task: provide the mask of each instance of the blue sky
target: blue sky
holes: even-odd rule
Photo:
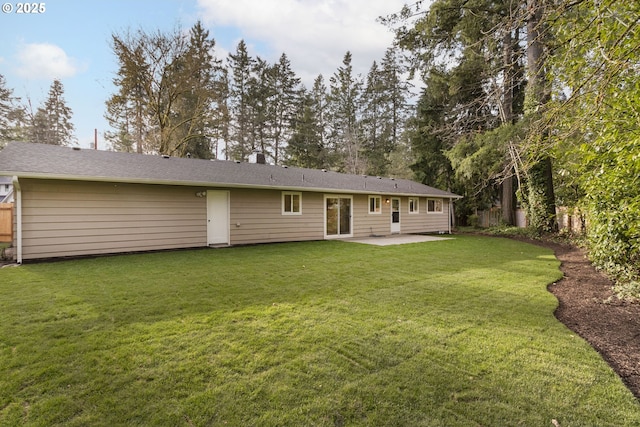
[[[273,63],[283,52],[287,54],[294,70],[308,87],[318,74],[323,74],[327,80],[340,65],[347,49],[353,53],[354,72],[366,75],[373,61],[380,60],[392,42],[392,34],[376,21],[377,17],[399,11],[406,0],[84,0],[52,0],[43,2],[45,10],[42,14],[16,14],[18,2],[9,2],[13,9],[12,13],[0,13],[0,74],[4,75],[15,96],[31,100],[34,110],[43,101],[54,78],[59,78],[64,86],[66,103],[72,110],[79,145],[88,148],[94,139],[94,129],[98,128],[98,148],[107,149],[102,136],[107,127],[104,117],[105,102],[116,90],[111,83],[118,66],[110,46],[110,35],[138,29],[168,31],[178,26],[187,29],[200,19],[216,41],[216,57],[225,60],[229,52],[234,52],[238,42],[244,38],[252,55],[261,57]]]

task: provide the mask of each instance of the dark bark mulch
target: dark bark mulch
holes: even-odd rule
[[[559,306],[555,313],[556,317],[570,329],[590,343],[613,368],[636,397],[640,400],[640,304],[621,301],[616,298],[611,298],[613,283],[605,276],[594,268],[581,249],[573,246],[551,242],[532,242],[552,249],[561,263],[561,269],[564,274],[563,279],[549,286],[549,290],[559,301]]]

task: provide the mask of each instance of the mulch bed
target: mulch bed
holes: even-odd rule
[[[635,396],[640,400],[640,304],[621,301],[612,297],[612,282],[592,266],[581,249],[573,246],[551,242],[542,242],[534,241],[533,243],[552,249],[561,263],[561,270],[564,274],[563,279],[549,286],[548,290],[558,298],[559,304],[554,315],[570,329],[590,343],[602,356],[622,379]]]

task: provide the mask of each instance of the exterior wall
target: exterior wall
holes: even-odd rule
[[[195,198],[195,188],[187,187],[110,183],[43,180],[25,180],[21,182],[22,194],[22,237],[23,259],[70,256],[206,246],[206,198]]]
[[[195,196],[204,188],[158,185],[23,179],[21,183],[22,211],[22,260],[70,256],[198,247],[207,246],[207,198]],[[324,192],[301,192],[301,215],[284,215],[282,211],[282,191],[257,189],[221,189],[230,191],[230,217],[229,221],[230,241],[232,245],[291,241],[320,240],[325,238],[325,219]],[[381,214],[368,214],[369,195],[354,194],[352,206],[352,228],[354,237],[390,234],[391,218],[391,205],[383,202],[393,196],[382,196]],[[427,198],[420,197],[419,214],[408,214],[408,197],[401,197],[401,233],[448,231],[448,199],[443,199],[443,213],[427,213]]]
[[[232,189],[230,197],[231,210],[230,231],[232,245],[275,242],[313,240],[321,240],[325,238],[324,231],[325,212],[324,195],[333,193],[302,192],[302,215],[282,215],[282,190],[244,190]],[[389,235],[391,227],[391,206],[383,201],[393,196],[382,196],[381,214],[372,214],[368,212],[369,195],[365,194],[353,194],[352,219],[353,237],[365,237],[373,235]],[[427,213],[427,198],[419,198],[420,208],[418,214],[408,214],[408,197],[401,197],[401,233],[448,232],[448,199],[443,199],[443,213]],[[336,195],[349,195],[336,193]]]
[[[448,199],[443,199],[443,213],[427,213],[427,198],[423,197],[419,198],[419,213],[409,213],[408,197],[400,197],[400,215],[401,233],[415,233],[446,232],[449,228],[448,217],[449,219],[449,203]],[[354,222],[354,237],[366,237],[372,235],[387,235],[391,233],[391,205],[384,202],[386,199],[390,199],[395,196],[390,195],[382,196],[382,208],[380,214],[368,214],[368,195],[354,195],[354,208],[353,212]]]
[[[243,244],[294,241],[313,240],[322,240],[324,236],[324,226],[323,193],[303,192],[301,198],[301,215],[282,215],[282,191],[274,190],[233,189],[230,194],[230,204],[231,208],[230,227],[231,244]]]
[[[409,213],[409,206],[408,197],[401,197],[401,233],[414,233],[437,232],[448,232],[449,204],[448,199],[442,199],[443,208],[441,213],[427,212],[427,198],[419,197],[419,213]]]
[[[369,213],[369,195],[354,195],[353,200],[353,221],[354,237],[366,237],[374,235],[386,235],[390,234],[391,218],[391,206],[383,202],[389,196],[381,196],[381,213]]]

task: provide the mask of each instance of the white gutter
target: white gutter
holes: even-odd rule
[[[16,211],[16,261],[18,264],[22,264],[22,198],[22,194],[20,184],[17,176],[14,176],[12,182],[14,191],[14,195]]]
[[[35,173],[24,173],[19,176],[25,179],[44,179],[59,180],[103,182],[120,183],[185,186],[195,187],[218,188],[264,189],[290,191],[315,192],[337,194],[348,194],[390,195],[404,197],[419,197],[442,198],[452,197],[453,199],[462,198],[462,196],[424,193],[400,192],[392,192],[390,193],[388,189],[383,191],[329,188],[288,185],[250,184],[220,182],[164,180],[141,178],[119,178],[100,176],[84,176],[57,174]]]

